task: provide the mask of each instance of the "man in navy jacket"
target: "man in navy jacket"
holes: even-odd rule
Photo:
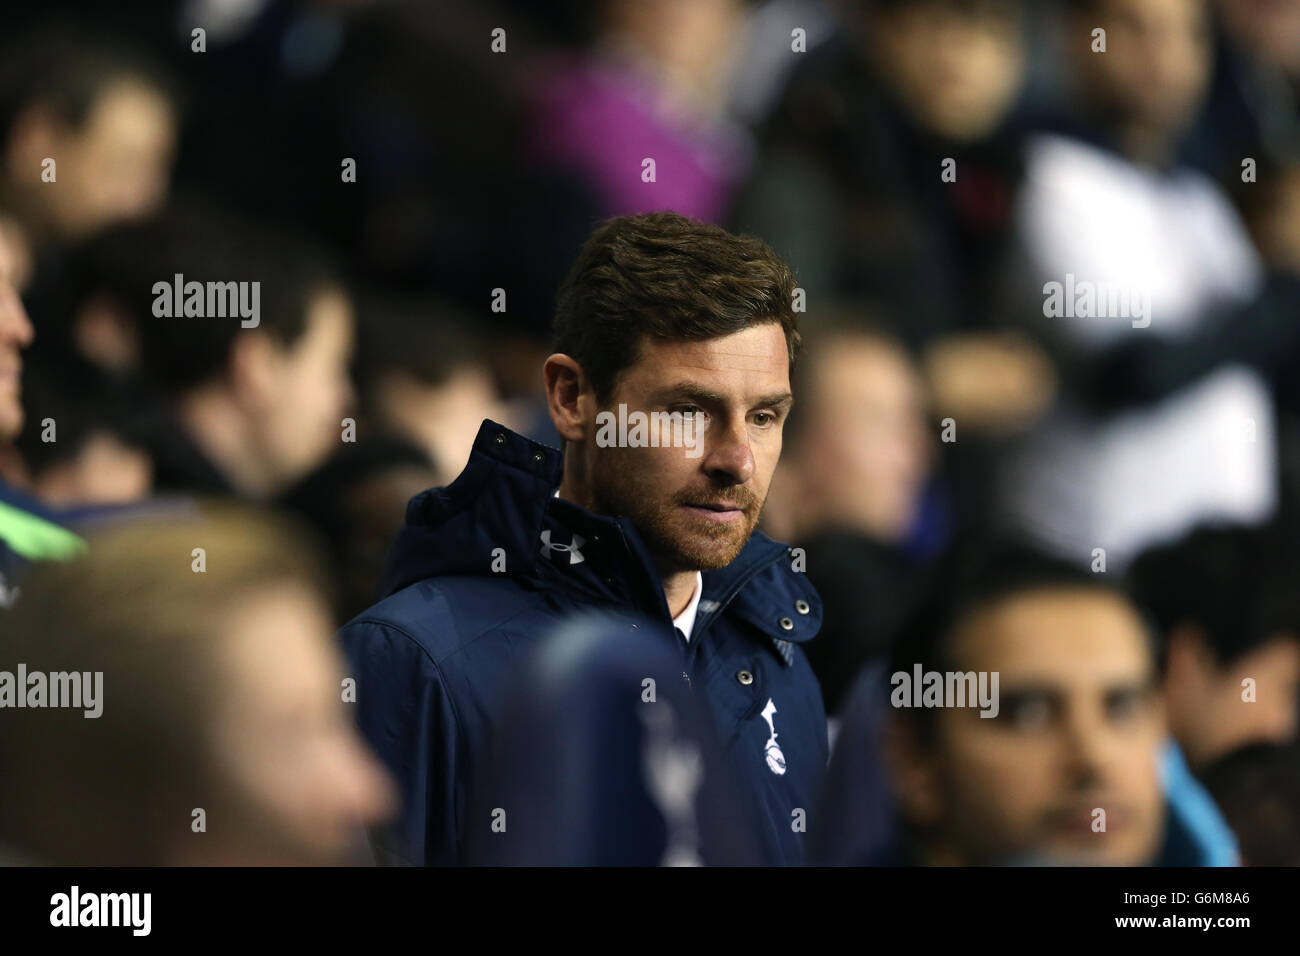
[[[611,219],[588,239],[559,295],[555,325],[556,349],[543,368],[550,417],[564,443],[563,454],[485,420],[465,470],[452,484],[414,497],[390,560],[385,599],[344,626],[342,639],[356,676],[360,728],[401,784],[402,816],[374,840],[380,862],[442,864],[461,862],[466,838],[510,826],[509,814],[472,812],[474,794],[487,768],[510,666],[558,624],[582,610],[599,608],[632,631],[648,629],[681,659],[681,681],[704,699],[737,771],[758,808],[751,841],[764,863],[785,864],[802,860],[805,824],[829,753],[820,688],[799,645],[816,635],[822,616],[820,600],[801,572],[800,555],[754,531],[780,454],[782,429],[791,404],[790,373],[800,342],[793,311],[794,275],[763,243],[667,212]]]

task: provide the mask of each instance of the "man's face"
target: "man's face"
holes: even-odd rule
[[[394,432],[405,437],[429,454],[437,469],[437,478],[431,484],[449,484],[466,466],[480,423],[486,417],[500,422],[506,415],[490,370],[486,366],[468,363],[453,370],[442,383],[431,385],[401,371],[382,375],[374,391],[373,401],[380,418]]]
[[[939,841],[966,863],[1032,861],[1139,866],[1152,860],[1163,833],[1163,802],[1157,763],[1164,723],[1149,651],[1139,619],[1127,604],[1112,596],[1075,588],[1022,593],[974,612],[952,637],[953,667],[999,673],[999,715],[982,719],[976,707],[938,710],[935,747],[922,756],[927,795],[907,798]],[[1096,810],[1105,810],[1104,833],[1094,829],[1102,819]]]
[[[350,302],[342,292],[333,289],[315,294],[308,307],[307,325],[302,335],[286,348],[276,347],[267,354],[275,367],[262,379],[269,384],[258,405],[263,432],[261,439],[282,483],[288,484],[320,463],[340,439],[342,418],[352,398],[348,372],[353,340],[353,317]]]
[[[1282,632],[1226,666],[1218,663],[1200,641],[1195,653],[1187,653],[1187,647],[1171,651],[1171,669],[1168,692],[1171,724],[1192,765],[1201,767],[1241,745],[1257,741],[1284,742],[1294,738],[1297,730],[1297,710],[1300,705],[1300,636]],[[1253,699],[1244,698],[1247,689],[1242,682],[1249,677],[1253,682]],[[1175,674],[1173,657],[1176,653],[1182,658]]]
[[[392,785],[375,758],[367,751],[347,715],[339,691],[343,669],[329,638],[332,626],[321,603],[304,590],[280,588],[255,596],[233,608],[221,654],[227,690],[215,729],[215,743],[222,779],[231,782],[234,814],[222,845],[237,863],[300,864],[340,863],[365,824],[378,822],[393,809]]]
[[[1294,77],[1300,73],[1300,0],[1219,0],[1217,7],[1226,31],[1250,57],[1279,68]]]
[[[1071,42],[1086,91],[1100,108],[1121,120],[1172,132],[1181,129],[1192,119],[1205,91],[1211,64],[1210,27],[1204,0],[1101,0],[1096,13],[1074,23]],[[1091,31],[1098,27],[1106,29],[1106,52],[1091,52]]]
[[[940,135],[959,141],[976,139],[991,132],[1009,111],[1022,83],[1024,64],[1023,39],[1015,3],[989,4],[979,12],[969,13],[948,2],[917,2],[882,14],[872,30],[872,60],[879,63],[882,75],[920,126]]]
[[[46,187],[60,231],[73,238],[84,236],[115,222],[142,218],[157,210],[166,199],[175,144],[176,118],[171,105],[160,93],[136,81],[124,80],[104,90],[80,130],[58,128],[53,134],[53,144],[58,150],[57,186]]]
[[[22,350],[32,343],[34,330],[11,278],[13,263],[4,234],[0,232],[0,441],[12,441],[21,431],[24,419],[21,397]]]
[[[657,447],[599,447],[594,400],[590,400],[592,427],[586,449],[592,505],[598,513],[629,516],[666,573],[724,567],[737,556],[757,524],[782,447],[782,431],[791,400],[787,343],[780,323],[764,323],[727,336],[694,342],[643,342],[637,363],[624,371],[605,410],[617,416],[620,403],[628,414],[677,413],[693,423],[680,429],[681,438],[673,448],[668,429],[664,428]]]
[[[813,410],[800,466],[806,471],[807,493],[817,498],[809,505],[828,520],[858,528],[884,541],[896,541],[906,533],[915,515],[930,459],[923,387],[919,376],[901,350],[888,343],[867,338],[844,339],[823,352],[810,387],[813,394],[801,397]]]

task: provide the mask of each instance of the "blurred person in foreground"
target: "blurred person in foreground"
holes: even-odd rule
[[[630,630],[647,628],[680,662],[680,678],[704,698],[759,813],[751,838],[765,863],[796,863],[803,857],[802,833],[792,826],[793,813],[813,799],[828,753],[826,716],[815,677],[799,645],[817,635],[822,604],[804,575],[794,572],[789,548],[755,531],[780,454],[800,336],[792,306],[794,275],[764,244],[668,212],[611,219],[590,236],[561,291],[555,315],[555,350],[542,369],[550,415],[565,444],[562,453],[485,420],[465,471],[450,485],[415,497],[390,560],[384,599],[345,626],[340,636],[357,673],[361,728],[400,781],[404,803],[401,820],[376,840],[381,859],[397,863],[460,863],[468,830],[492,826],[491,816],[470,815],[468,799],[487,760],[509,666],[552,626],[579,610],[604,608]]]
[[[808,645],[807,654],[821,685],[828,714],[837,714],[852,681],[867,661],[887,653],[891,640],[922,593],[928,559],[913,541],[934,456],[924,383],[911,357],[888,331],[850,321],[849,315],[817,308],[794,381],[800,399],[788,422],[784,459],[774,482],[774,495],[790,511],[791,537],[807,554],[807,574],[824,601],[825,619],[817,640]]]
[[[290,527],[277,519],[215,506],[198,519],[120,525],[95,537],[87,554],[71,563],[42,565],[25,583],[25,595],[0,640],[0,669],[11,673],[8,685],[0,675],[0,765],[13,785],[0,791],[0,845],[9,861],[53,865],[238,865],[335,864],[361,859],[363,825],[381,820],[392,803],[391,785],[347,719],[342,663],[330,638],[331,623],[310,552]],[[33,677],[72,673],[73,706],[52,707],[56,675],[36,684]],[[19,664],[27,669],[27,687],[11,682]],[[15,710],[15,694],[26,694],[26,706]],[[205,568],[194,565],[201,547]]]
[[[922,865],[1232,863],[1236,852],[1229,832],[1206,795],[1166,752],[1164,713],[1152,638],[1136,605],[1105,578],[1030,551],[1015,549],[993,554],[944,580],[908,627],[891,656],[884,730],[885,761],[902,821],[898,851],[904,861]],[[951,675],[975,677],[969,695]]]
[[[1230,750],[1255,741],[1287,742],[1296,739],[1300,706],[1300,562],[1293,531],[1276,525],[1203,527],[1177,541],[1144,551],[1130,570],[1133,591],[1139,602],[1151,613],[1159,631],[1170,729],[1196,772]]]
[[[466,857],[473,865],[626,866],[760,865],[763,849],[752,840],[755,807],[734,771],[704,700],[680,679],[678,654],[646,628],[630,631],[624,621],[594,613],[569,619],[522,656],[509,680],[497,743],[473,801],[476,814],[486,817],[505,812],[503,829],[473,828],[467,835]]]

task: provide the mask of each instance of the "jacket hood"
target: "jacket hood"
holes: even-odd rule
[[[523,437],[490,420],[483,420],[466,469],[449,485],[424,491],[409,501],[404,525],[390,553],[381,591],[385,597],[428,577],[508,575],[527,588],[549,592],[557,601],[575,605],[606,604],[629,606],[653,620],[671,621],[651,556],[629,518],[601,516],[554,496],[562,477],[562,452]],[[807,577],[791,569],[791,549],[756,531],[730,566],[706,572],[696,629],[741,595],[734,610],[770,633],[775,628],[785,641],[800,642],[815,636],[822,620],[821,602]]]

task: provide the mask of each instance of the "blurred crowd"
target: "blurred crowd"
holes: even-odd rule
[[[33,751],[31,724],[0,716],[0,760],[32,781],[28,794],[0,796],[0,847],[41,860],[104,862],[307,862],[364,858],[349,825],[381,819],[394,797],[345,718],[317,693],[343,675],[331,632],[375,601],[386,554],[412,495],[457,476],[485,417],[556,446],[540,387],[556,290],[591,228],[610,216],[664,209],[761,237],[792,265],[804,296],[795,405],[762,527],[800,550],[826,608],[821,636],[806,646],[840,742],[825,811],[844,822],[819,858],[835,862],[1243,862],[1300,865],[1300,556],[1300,0],[439,0],[204,0],[120,6],[70,0],[8,10],[0,68],[0,592],[28,660],[122,673],[139,691],[132,712],[42,730],[61,759]],[[922,660],[1002,671],[1003,720],[889,710],[886,675]],[[148,840],[113,841],[97,819],[57,826],[114,778],[101,818],[139,821],[172,796],[241,821],[195,851],[188,817]],[[261,282],[257,325],[160,313],[158,282]],[[1105,852],[1058,844],[1088,806],[1115,806]]]

